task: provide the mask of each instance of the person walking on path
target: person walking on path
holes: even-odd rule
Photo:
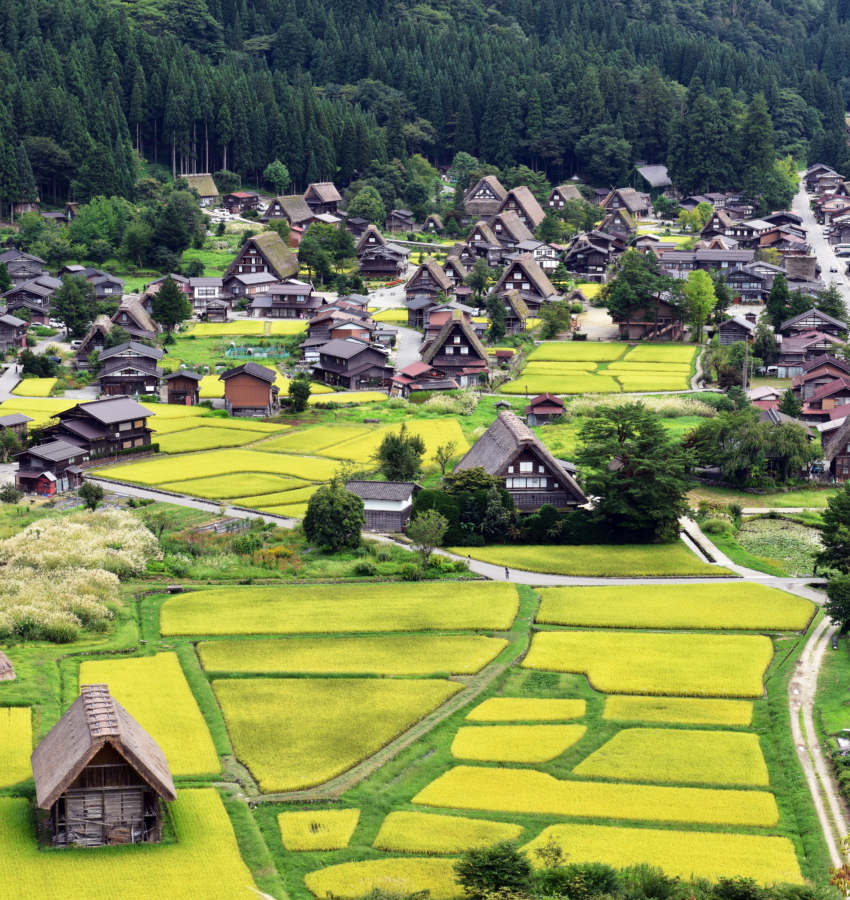
[[[509,568],[507,567],[505,567],[505,576],[506,580],[509,580],[510,579],[510,575]]]

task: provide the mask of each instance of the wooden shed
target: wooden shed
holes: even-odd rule
[[[176,793],[168,765],[160,746],[110,694],[108,685],[83,685],[79,696],[31,755],[38,807],[49,811],[54,844],[58,846],[73,844],[89,847],[160,841],[162,834],[162,801],[175,801]]]
[[[165,377],[167,389],[168,404],[175,404],[191,406],[196,405],[200,402],[200,384],[202,375],[185,370],[179,370]]]

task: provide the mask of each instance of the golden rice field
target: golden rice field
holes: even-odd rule
[[[611,363],[608,365],[606,371],[611,372],[629,372],[633,373],[644,372],[648,374],[657,373],[673,373],[687,375],[691,374],[692,367],[690,363],[662,362],[664,363],[642,362],[632,362],[630,356],[627,356],[625,360]]]
[[[269,509],[284,505],[304,504],[306,508],[306,503],[312,495],[318,489],[319,485],[298,486],[305,482],[298,482],[293,489],[258,496],[243,498],[237,498],[233,500],[234,504],[250,508],[263,509]]]
[[[631,377],[625,373],[617,373],[624,393],[646,393],[668,391],[686,391],[690,389],[689,379],[676,377],[663,378],[657,377],[650,378],[642,376]]]
[[[679,344],[672,344],[646,343],[638,346],[629,351],[623,359],[623,361],[632,363],[636,362],[657,363],[672,363],[691,364],[698,349],[695,345]]]
[[[238,430],[233,428],[199,427],[168,434],[157,439],[161,452],[168,454],[174,454],[241,446],[260,439],[261,435],[247,430]]]
[[[607,696],[602,717],[607,720],[708,725],[748,726],[752,724],[753,702],[736,700],[659,697]]]
[[[166,490],[213,499],[234,499],[249,491],[266,490],[258,497],[276,496],[280,494],[307,487],[308,482],[299,479],[276,475],[248,472],[229,475],[220,475],[183,481],[165,482],[160,485]],[[241,503],[248,506],[252,504]]]
[[[434,854],[461,854],[468,849],[489,846],[500,841],[516,840],[524,830],[521,825],[455,816],[436,815],[427,813],[395,811],[387,815],[373,844],[374,849],[392,852]]]
[[[773,794],[765,791],[723,790],[569,780],[562,781],[536,770],[457,766],[443,774],[413,797],[411,803],[435,807],[589,818],[608,818],[639,821],[770,827],[778,823],[778,809]]]
[[[343,863],[308,873],[305,877],[305,884],[315,897],[324,898],[330,895],[341,900],[353,900],[367,895],[376,890],[386,892],[392,896],[407,896],[423,891],[432,900],[454,900],[462,895],[461,887],[455,882],[454,861],[450,859],[400,858]]]
[[[572,774],[594,778],[606,778],[639,782],[707,784],[766,787],[769,783],[768,772],[757,735],[750,733],[653,728],[630,728],[622,731],[576,766]]]
[[[296,519],[301,519],[306,515],[308,507],[308,503],[296,503],[289,505],[278,505],[267,507],[262,507],[262,511],[270,515],[276,515],[288,517]]]
[[[325,810],[286,812],[278,815],[278,824],[284,848],[289,851],[327,851],[343,849],[347,847],[358,823],[360,816],[360,809],[333,809]]]
[[[331,479],[339,466],[329,460],[311,457],[296,457],[259,452],[252,450],[231,449],[214,451],[187,457],[180,462],[180,471],[191,472],[193,479],[198,478],[252,472],[286,475],[312,481],[326,481]],[[175,482],[175,464],[173,460],[160,458],[130,464],[94,470],[104,476],[146,485],[159,485]]]
[[[587,577],[715,576],[732,574],[728,569],[702,562],[679,540],[673,544],[633,545],[583,545],[578,553],[575,547],[559,545],[520,546],[514,545],[492,545],[481,548],[451,547],[453,553],[503,567],[540,573]]]
[[[30,756],[33,750],[32,731],[32,713],[30,707],[0,707],[0,788],[7,787],[29,779],[32,775]]]
[[[561,632],[540,632],[534,635],[531,648],[522,665],[527,668],[586,674],[592,687],[605,693],[733,697],[748,698],[763,696],[763,677],[773,655],[773,644],[767,636],[707,635],[682,633],[613,632],[599,631],[565,631]]]
[[[489,698],[470,711],[466,717],[466,721],[483,722],[543,721],[558,721],[582,718],[586,712],[586,701],[578,699],[497,698]]]
[[[593,362],[562,362],[540,361],[532,360],[526,364],[523,370],[528,376],[535,375],[585,373],[591,373],[595,371],[597,367],[597,363]]]
[[[288,335],[297,334],[307,329],[307,320],[291,319],[293,320],[283,320],[273,321],[270,326],[270,335]]]
[[[49,397],[51,391],[57,383],[58,378],[29,378],[21,380],[11,392],[18,396],[28,397],[45,398]],[[68,403],[69,407],[74,404]]]
[[[254,440],[259,440],[264,437],[275,434],[281,434],[292,427],[288,425],[271,423],[245,418],[221,418],[214,416],[201,417],[167,418],[160,422],[155,419],[151,419],[151,425],[158,434],[169,434],[185,430],[202,428],[231,429],[244,432],[251,432]]]
[[[198,337],[217,336],[245,336],[264,335],[266,322],[259,320],[240,319],[223,323],[199,323],[194,326],[191,333]]]
[[[317,638],[273,640],[212,641],[200,643],[196,649],[206,671],[268,673],[418,675],[451,674],[474,675],[492,661],[509,644],[506,640],[474,635],[426,635],[377,636],[342,638]]]
[[[312,394],[308,401],[310,405],[323,404],[331,402],[339,404],[351,403],[352,404],[360,404],[376,402],[382,402],[388,400],[388,394],[378,391],[354,391],[350,392],[333,392],[332,396],[323,395],[320,391],[318,395]]]
[[[80,665],[79,684],[108,684],[111,693],[159,744],[168,760],[172,774],[176,776],[217,774],[221,771],[221,763],[205,721],[187,682],[175,653],[161,653],[150,657],[85,661]]]
[[[255,886],[251,874],[242,859],[229,817],[215,789],[178,790],[178,799],[168,807],[177,836],[177,841],[100,848],[93,851],[43,852],[35,840],[31,803],[23,799],[0,798],[0,882],[3,900],[33,900],[38,897],[54,900],[113,900],[142,885],[145,900],[223,900],[252,896],[247,888]]]
[[[612,362],[620,358],[623,353],[629,346],[624,343],[609,343],[577,341],[568,342],[543,342],[532,351],[527,358],[529,362],[536,361],[544,361],[563,362],[570,361],[593,362]]]
[[[209,413],[206,408],[194,406],[190,407],[174,404],[152,403],[144,403],[142,404],[152,415],[158,418],[149,420],[149,426],[155,421],[160,421],[163,419],[180,419],[190,417],[204,417]]]
[[[201,399],[219,399],[224,397],[224,382],[220,380],[220,376],[211,374],[203,376],[199,384],[199,395]]]
[[[542,372],[526,375],[523,371],[515,380],[503,384],[499,389],[500,393],[511,395],[526,394],[533,395],[546,392],[557,394],[619,393],[620,385],[613,377],[604,375],[556,373],[548,374]]]
[[[785,592],[753,583],[721,582],[716,584],[654,585],[649,589],[645,586],[560,587],[539,589],[542,600],[537,617],[538,622],[552,624],[586,627],[688,629],[804,631],[816,609],[813,603]]]
[[[222,710],[237,757],[252,773],[264,792],[289,791],[321,784],[344,772],[378,750],[463,688],[460,684],[443,680],[325,679],[256,678],[213,681],[213,687]]]
[[[454,630],[509,630],[518,610],[518,596],[514,585],[479,582],[401,583],[233,587],[189,592],[169,598],[161,608],[162,635],[304,634]]]
[[[577,824],[561,824],[548,827],[524,848],[531,860],[536,863],[534,850],[553,841],[569,853],[569,863],[601,862],[618,868],[642,864],[659,867],[670,877],[718,879],[723,878],[752,878],[763,886],[778,883],[802,884],[803,880],[793,845],[786,837],[671,830],[652,828],[630,828]]]
[[[387,322],[408,323],[408,310],[403,307],[385,309],[372,314],[372,319],[377,322]]]
[[[406,423],[408,432],[422,437],[426,448],[424,461],[429,462],[438,446],[453,440],[457,446],[456,454],[461,455],[469,449],[469,445],[456,419],[448,418],[415,420]],[[371,460],[386,435],[391,432],[396,433],[402,428],[401,424],[371,430],[369,434],[360,436],[324,449],[318,452],[320,456],[325,456],[336,459],[367,463]]]
[[[286,434],[263,443],[258,449],[277,452],[300,454],[312,454],[333,446],[364,436],[370,432],[369,427],[321,425],[319,426]]]
[[[588,730],[584,725],[499,725],[463,727],[457,731],[451,747],[451,752],[454,758],[490,762],[541,763],[551,761],[578,742]]]

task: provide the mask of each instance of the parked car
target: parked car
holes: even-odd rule
[[[832,265],[830,268],[830,273],[838,273],[839,269],[836,265]]]

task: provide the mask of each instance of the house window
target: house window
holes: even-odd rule
[[[514,471],[514,466],[509,466],[508,468],[508,472],[511,473],[515,472]]]
[[[133,427],[136,428],[143,428],[145,424],[144,420],[138,420],[133,423]]]
[[[130,422],[123,422],[118,425],[119,431],[123,431],[128,430],[132,428],[132,423]]]
[[[553,486],[556,490],[559,486],[559,483],[554,481]]]
[[[538,468],[538,472],[542,474],[543,472],[544,474],[545,470],[544,466],[540,465]]]
[[[520,473],[528,473],[533,472],[533,462],[520,462],[520,467],[519,469]]]
[[[526,290],[526,291],[530,290],[530,283],[526,282],[523,282],[521,288],[522,290]]]
[[[460,343],[460,339],[461,340],[459,336],[455,336],[453,339],[453,343],[458,344]]]
[[[449,355],[453,355],[454,353],[454,348],[451,346],[446,346],[444,349],[446,354]]]
[[[460,349],[460,354],[463,355],[468,355],[470,349],[466,346],[461,346]]]
[[[105,295],[109,295],[113,293],[113,289],[110,287],[105,287],[103,291]]]

